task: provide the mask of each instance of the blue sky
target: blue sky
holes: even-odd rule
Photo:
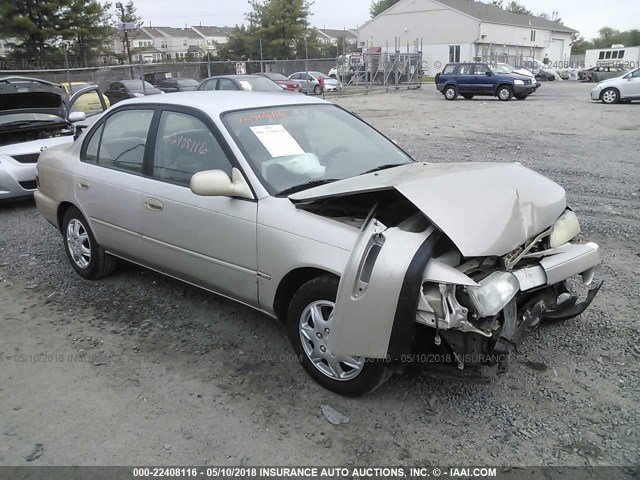
[[[536,13],[557,11],[566,25],[579,31],[587,38],[595,37],[600,27],[608,26],[622,30],[640,27],[640,1],[635,0],[544,0],[519,0],[519,2]],[[164,26],[206,25],[230,26],[244,22],[244,15],[249,9],[249,3],[244,0],[178,0],[133,0],[138,12],[143,18],[145,25]],[[310,20],[312,25],[322,28],[347,28],[359,26],[369,19],[370,0],[315,0],[312,10],[313,14]]]

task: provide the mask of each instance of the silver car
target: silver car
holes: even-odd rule
[[[313,71],[307,72],[297,72],[289,76],[290,80],[300,83],[301,87],[300,91],[309,94],[309,93],[318,94],[322,93],[320,83],[320,78],[323,78],[324,84],[324,92],[331,92],[341,89],[341,84],[337,79],[329,77],[329,76],[321,72]]]
[[[77,130],[76,123],[86,121],[86,114],[81,111],[75,111],[75,107],[85,101],[99,99],[103,108],[94,111],[101,114],[106,108],[106,104],[97,86],[90,86],[80,89],[69,98],[61,85],[34,78],[22,77],[0,77],[0,201],[23,197],[31,197],[36,188],[36,163],[41,152],[52,146],[73,142]]]
[[[591,91],[591,99],[595,101],[601,101],[607,104],[614,104],[620,102],[627,103],[633,100],[640,100],[640,68],[639,68],[621,76],[603,81],[597,84]]]
[[[323,386],[344,395],[361,395],[378,387],[398,364],[424,358],[428,367],[466,376],[492,376],[506,368],[513,350],[525,330],[547,320],[577,317],[592,301],[599,287],[589,289],[600,257],[596,243],[571,243],[581,230],[575,213],[567,207],[563,188],[517,163],[431,164],[413,161],[402,149],[354,115],[321,99],[282,94],[234,92],[189,92],[124,101],[111,109],[73,144],[47,149],[38,163],[40,187],[34,196],[40,213],[62,233],[64,249],[72,267],[84,278],[96,279],[113,271],[120,257],[250,306],[285,323],[292,345],[306,371]],[[416,352],[430,352],[428,357],[416,356]]]

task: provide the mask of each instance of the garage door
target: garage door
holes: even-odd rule
[[[564,39],[552,39],[550,59],[553,62],[559,62],[564,60],[563,56],[564,48]]]

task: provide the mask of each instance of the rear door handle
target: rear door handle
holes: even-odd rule
[[[156,199],[150,198],[144,202],[144,206],[149,210],[154,211],[162,211],[163,207],[163,206],[162,202]]]
[[[89,188],[89,183],[87,180],[83,179],[79,179],[78,182],[78,188],[85,190],[88,190]]]

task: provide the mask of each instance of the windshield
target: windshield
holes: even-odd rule
[[[193,79],[178,79],[177,81],[178,85],[183,86],[192,86],[197,87],[199,84],[200,83]]]
[[[335,105],[298,105],[246,110],[224,114],[223,120],[256,174],[272,195],[309,182],[318,183],[348,178],[385,166],[406,164],[414,161],[396,145],[362,121]]]
[[[498,64],[493,67],[492,68],[493,72],[497,73],[506,74],[511,73],[516,69],[506,64]]]
[[[142,93],[143,91],[142,81],[130,81],[128,82],[122,82],[126,87],[129,90],[133,92],[138,92]],[[146,90],[156,91],[155,87],[149,83],[145,81],[144,84]]]
[[[81,90],[88,87],[92,85],[88,83],[73,83],[69,85],[68,86],[71,94],[73,94]]]
[[[282,88],[278,85],[272,81],[266,78],[257,76],[255,77],[248,77],[238,78],[237,81],[241,86],[242,90],[253,91],[276,91],[281,92]]]
[[[276,81],[288,81],[289,79],[285,75],[277,73],[266,73],[263,75],[270,79]]]

